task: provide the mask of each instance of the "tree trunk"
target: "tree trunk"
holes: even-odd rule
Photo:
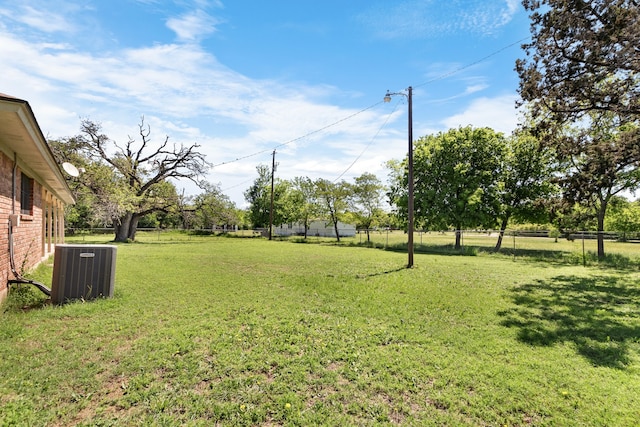
[[[128,238],[132,216],[132,213],[127,213],[122,217],[118,221],[114,226],[115,235],[114,242],[126,242]]]
[[[598,260],[602,260],[605,258],[604,241],[604,220],[606,212],[607,204],[606,202],[601,201],[600,208],[598,211],[597,226],[597,252]]]
[[[338,222],[339,221],[335,220],[333,222],[336,235],[337,241],[338,242],[340,242],[340,239],[338,226]]]
[[[134,241],[137,229],[138,221],[139,223],[140,215],[138,214],[133,214],[129,225],[128,236],[129,241]]]
[[[501,246],[503,239],[504,233],[508,223],[509,217],[508,215],[504,217],[502,221],[498,238],[496,245],[494,249],[495,252],[499,252],[501,248]]]
[[[369,227],[366,228],[367,237],[367,241],[369,244],[370,240],[370,231]]]
[[[129,212],[120,218],[118,223],[114,226],[115,234],[114,242],[123,242],[134,241],[138,223],[139,221],[140,215]]]
[[[455,248],[456,250],[460,250],[461,248],[461,243],[462,229],[461,231],[460,227],[456,227],[455,234]]]

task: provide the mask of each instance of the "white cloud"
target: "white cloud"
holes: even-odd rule
[[[386,1],[360,15],[359,19],[372,29],[381,38],[408,38],[443,37],[458,33],[466,33],[486,35],[492,34],[511,21],[518,10],[518,0],[451,0],[447,1],[431,0],[406,0],[395,3],[391,8]]]
[[[480,83],[478,84],[474,84],[466,87],[464,94],[469,95],[483,90],[487,88],[489,86],[488,85],[484,83]]]
[[[506,22],[510,21],[517,12],[520,6],[520,1],[518,0],[505,0],[506,4],[506,10],[503,11],[503,18],[505,22]]]
[[[515,107],[517,96],[509,94],[493,98],[484,97],[476,99],[468,106],[466,110],[460,113],[443,120],[443,124],[447,129],[470,125],[474,127],[489,127],[497,131],[505,133],[507,135],[516,129],[518,122],[517,111]]]
[[[213,33],[217,30],[216,26],[220,23],[217,19],[208,14],[202,10],[195,10],[178,17],[168,19],[166,23],[167,27],[176,33],[178,40],[184,42],[195,42]]]
[[[0,9],[0,15],[28,26],[33,29],[47,33],[62,32],[69,32],[76,27],[62,15],[49,9],[41,9],[25,5],[14,9]]]
[[[323,85],[286,84],[270,80],[252,80],[218,63],[215,57],[194,44],[161,44],[135,49],[114,50],[109,52],[84,52],[64,44],[44,44],[30,43],[0,28],[0,61],[3,65],[3,81],[10,89],[8,94],[29,100],[44,133],[53,138],[71,136],[78,132],[81,117],[102,123],[104,133],[115,141],[126,141],[129,135],[135,138],[140,117],[145,115],[145,122],[151,126],[153,141],[161,142],[167,134],[174,143],[198,143],[212,164],[227,163],[212,170],[208,180],[222,183],[222,188],[233,187],[229,195],[240,204],[246,180],[254,175],[256,165],[268,162],[272,150],[277,146],[281,177],[302,176],[336,178],[359,155],[363,155],[343,179],[368,171],[382,171],[383,160],[403,156],[404,137],[399,144],[378,145],[375,150],[364,150],[383,121],[385,111],[368,110],[359,114],[357,109],[342,108],[325,102],[338,91],[334,87]]]
[[[242,199],[242,192],[255,177],[255,165],[269,163],[272,150],[277,147],[280,176],[284,178],[301,177],[336,179],[354,160],[359,159],[342,178],[348,180],[365,172],[371,172],[383,179],[386,175],[383,164],[386,160],[405,157],[407,148],[406,128],[391,129],[391,122],[407,121],[404,110],[391,115],[388,108],[376,108],[362,112],[357,109],[332,105],[332,99],[356,97],[329,85],[252,79],[220,63],[214,55],[205,51],[197,42],[215,31],[219,22],[204,11],[209,6],[222,7],[219,3],[205,3],[198,0],[199,9],[167,20],[166,25],[176,33],[177,42],[122,49],[101,50],[93,46],[89,52],[71,44],[75,41],[39,43],[29,42],[29,38],[0,26],[0,59],[4,92],[28,100],[32,106],[43,132],[54,138],[69,136],[78,132],[81,117],[102,123],[104,132],[117,142],[136,136],[138,121],[142,115],[151,128],[154,141],[161,142],[167,134],[172,142],[189,144],[198,143],[210,162],[219,165],[208,175],[211,182],[222,182],[222,188],[233,188],[229,194],[238,204]],[[488,109],[507,111],[507,100],[482,98],[476,101],[464,112],[446,121],[512,130],[506,113],[500,113],[503,123],[482,116]],[[476,95],[487,87],[483,80],[468,78],[460,89],[461,96]],[[433,131],[416,120],[414,135],[424,135]],[[65,20],[60,17],[49,29],[61,28]],[[388,118],[390,128],[376,134]],[[509,101],[510,115],[514,115],[513,102]],[[477,9],[479,0],[473,0],[473,6]],[[33,39],[42,36],[34,31]]]

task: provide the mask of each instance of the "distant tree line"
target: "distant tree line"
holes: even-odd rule
[[[461,128],[421,138],[415,142],[415,218],[418,225],[428,229],[449,228],[499,227],[501,232],[495,249],[500,249],[502,235],[509,221],[548,222],[562,232],[568,233],[572,230],[596,230],[598,238],[598,258],[604,258],[604,231],[607,226],[624,233],[638,230],[638,202],[630,203],[620,195],[636,191],[640,186],[640,35],[640,5],[635,0],[522,0],[531,18],[531,42],[524,45],[526,57],[517,61],[516,69],[520,77],[521,105],[528,114],[519,129],[507,138],[487,128]],[[407,159],[403,163],[391,162],[392,180],[390,195],[396,205],[406,212]],[[457,235],[456,246],[461,244]]]
[[[271,171],[268,166],[261,165],[257,167],[258,177],[244,194],[249,206],[247,214],[249,222],[255,227],[264,228],[294,223],[302,225],[305,231],[304,236],[306,238],[311,222],[324,219],[334,230],[339,241],[338,222],[350,223],[368,231],[376,227],[389,227],[395,223],[393,215],[386,209],[384,200],[385,188],[381,181],[373,174],[365,173],[358,177],[351,183],[342,180],[337,182],[324,179],[311,180],[307,177],[297,177],[291,180],[274,178],[273,193],[274,218],[271,218]]]
[[[472,228],[499,230],[495,249],[500,250],[503,235],[509,224],[543,224],[568,235],[577,230],[598,230],[598,211],[596,205],[574,202],[568,210],[563,188],[568,171],[573,171],[551,147],[545,146],[526,126],[507,137],[489,128],[474,128],[469,126],[424,136],[414,142],[415,220],[418,230],[456,230],[456,248],[461,246],[460,230]],[[82,122],[82,131],[89,133],[50,143],[58,160],[72,162],[84,172],[77,177],[67,177],[78,203],[67,208],[67,226],[74,228],[114,227],[115,241],[135,240],[135,233],[120,234],[125,221],[135,219],[136,228],[228,229],[243,228],[268,228],[271,224],[271,169],[265,165],[257,165],[257,178],[244,194],[249,207],[242,211],[215,185],[201,180],[196,181],[203,192],[193,196],[178,194],[175,185],[167,179],[179,177],[168,173],[163,164],[177,165],[176,153],[186,153],[184,148],[168,150],[157,149],[145,156],[141,150],[148,148],[150,131],[142,122],[139,127],[142,142],[136,150],[132,139],[121,149],[112,141],[115,151],[104,148],[108,139],[94,122]],[[389,184],[385,185],[374,174],[365,173],[350,182],[299,177],[289,180],[273,177],[273,226],[294,223],[303,225],[306,234],[312,221],[323,220],[338,233],[338,222],[354,224],[368,233],[375,228],[405,228],[407,200],[407,159],[388,161]],[[640,202],[632,203],[621,197],[612,197],[603,227],[626,234],[640,231]],[[189,151],[199,162],[185,164],[180,176],[192,179],[206,167],[204,157],[193,148]],[[163,171],[164,178],[153,181]],[[163,162],[154,157],[161,155]]]
[[[138,139],[131,138],[124,144],[120,144],[102,133],[100,124],[83,119],[79,135],[49,142],[59,163],[70,162],[83,172],[77,176],[66,176],[76,200],[75,205],[67,206],[66,221],[68,228],[91,228],[114,227],[114,241],[134,241],[137,228],[229,229],[240,228],[264,228],[269,226],[271,193],[270,188],[271,174],[267,166],[257,166],[258,178],[244,194],[251,207],[242,211],[221,191],[220,186],[201,180],[209,165],[196,146],[170,146],[168,136],[159,144],[151,144],[151,131],[142,119],[138,127]],[[312,220],[325,219],[337,229],[339,221],[354,223],[363,228],[391,225],[393,218],[383,207],[383,184],[373,174],[364,174],[352,183],[342,181],[337,183],[322,179],[313,181],[306,177],[300,177],[290,181],[275,178],[274,195],[274,225],[301,221],[307,230]],[[178,193],[173,180],[185,178],[197,183],[202,192],[191,196]]]
[[[531,41],[522,46],[526,56],[515,63],[520,79],[520,104],[526,116],[510,136],[485,127],[463,127],[425,136],[414,141],[415,222],[418,229],[433,230],[476,228],[499,229],[495,250],[500,250],[505,229],[512,223],[546,224],[565,235],[577,230],[592,230],[598,233],[598,257],[604,257],[604,229],[627,233],[640,231],[640,204],[621,197],[640,188],[640,7],[635,0],[522,0],[531,20]],[[258,177],[244,193],[249,208],[240,211],[218,187],[202,180],[209,166],[197,145],[170,145],[168,136],[158,144],[151,144],[150,128],[141,121],[137,138],[120,145],[102,133],[100,125],[84,119],[78,136],[50,142],[58,161],[70,161],[85,172],[68,180],[78,202],[67,209],[67,224],[72,227],[113,226],[116,241],[133,240],[138,226],[197,228],[236,227],[264,228],[289,223],[302,223],[307,231],[312,220],[322,219],[337,229],[339,220],[367,230],[378,227],[407,227],[407,159],[388,161],[389,176],[386,187],[374,174],[366,173],[349,182],[299,177],[289,180],[277,178],[266,164],[257,166]],[[196,182],[203,192],[192,197],[177,193],[174,181],[183,178]],[[456,248],[461,246],[461,235],[456,235]]]

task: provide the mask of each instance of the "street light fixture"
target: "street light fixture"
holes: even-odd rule
[[[412,109],[412,87],[408,86],[406,94],[405,92],[391,93],[388,90],[384,98],[384,102],[390,102],[393,95],[401,95],[406,97],[408,101],[408,261],[407,268],[413,268],[414,248],[413,240],[414,228],[414,188],[413,165],[413,142]]]

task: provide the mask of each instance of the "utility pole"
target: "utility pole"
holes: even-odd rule
[[[412,88],[410,85],[407,89],[408,93],[407,97],[408,101],[408,262],[407,267],[412,268],[414,264],[414,184],[413,137],[413,125],[412,96]]]
[[[390,102],[393,95],[401,95],[406,97],[408,102],[408,259],[407,268],[412,268],[414,264],[414,183],[413,160],[413,122],[412,99],[412,88],[410,85],[407,89],[407,93],[402,92],[394,93],[387,92],[384,98],[384,102]]]
[[[272,154],[272,160],[271,183],[271,188],[270,209],[270,213],[269,236],[269,240],[272,240],[272,234],[274,214],[274,187],[275,165],[276,167],[275,160],[276,150],[274,150]]]

